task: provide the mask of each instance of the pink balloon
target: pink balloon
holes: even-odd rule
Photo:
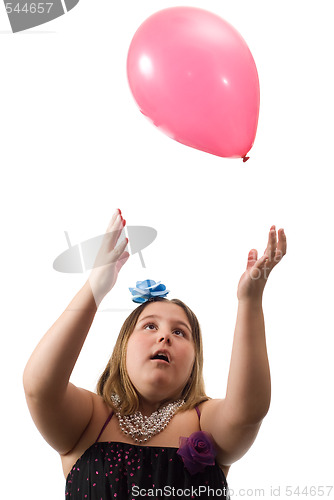
[[[188,146],[223,157],[244,157],[254,144],[258,120],[260,95],[258,75],[255,63],[247,44],[238,32],[228,23],[216,15],[201,9],[189,7],[173,7],[158,12],[148,18],[139,28],[133,38],[128,52],[127,69],[129,84],[134,97],[142,113],[151,119],[155,125],[170,137]]]

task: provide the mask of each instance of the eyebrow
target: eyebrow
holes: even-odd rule
[[[140,323],[148,319],[161,319],[161,317],[156,315],[148,315],[150,316],[146,316],[139,321],[139,323]],[[192,333],[190,327],[184,322],[180,320],[176,320],[176,324],[177,323],[185,327],[189,330],[190,333]]]

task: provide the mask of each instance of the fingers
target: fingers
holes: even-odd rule
[[[278,235],[277,237],[275,224],[270,229],[269,233],[267,246],[264,252],[263,256],[258,259],[258,255],[255,249],[250,250],[248,257],[247,266],[247,270],[251,272],[251,274],[258,273],[259,269],[266,279],[268,277],[270,272],[273,268],[283,257],[286,253],[287,244],[286,241],[286,236],[282,228],[278,230]]]
[[[267,265],[267,256],[265,252],[264,255],[254,262],[254,264],[248,268],[250,275],[253,279],[258,279],[262,276],[266,279],[268,276],[270,271]]]
[[[112,216],[112,217],[107,227],[106,232],[110,232],[111,228],[115,222],[116,219],[118,215],[122,215],[120,209],[116,209],[116,210]]]
[[[256,262],[258,257],[258,253],[256,249],[251,249],[248,254],[247,267],[248,270],[254,266]]]
[[[275,226],[273,224],[270,229],[268,238],[268,242],[267,247],[265,253],[267,257],[267,258],[270,262],[274,260],[277,245],[276,230]]]
[[[268,244],[265,253],[267,263],[271,269],[281,260],[286,253],[287,244],[286,243],[286,236],[283,228],[278,230],[278,239],[277,241],[276,229],[274,224],[270,229],[268,240]]]
[[[122,258],[124,258],[124,255],[123,255],[128,243],[128,238],[124,238],[114,249],[111,253],[111,262],[115,262],[121,259]]]
[[[254,267],[258,268],[264,265],[266,261],[273,262],[275,257],[277,244],[275,224],[270,229],[269,233],[267,246],[262,257],[258,260],[258,254],[257,250],[253,249],[249,252],[248,256],[247,269]]]
[[[283,228],[280,228],[278,232],[278,241],[277,250],[276,255],[277,253],[276,259],[278,259],[277,262],[281,260],[284,256],[286,254],[287,246],[287,242],[285,233]]]
[[[126,223],[125,219],[123,219],[120,209],[117,209],[113,215],[111,220],[107,228],[107,231],[105,235],[104,242],[107,251],[112,251],[115,247],[124,227]]]

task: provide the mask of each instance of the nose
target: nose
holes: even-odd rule
[[[162,333],[160,332],[158,336],[158,343],[165,343],[169,345],[171,345],[171,337],[169,333]]]

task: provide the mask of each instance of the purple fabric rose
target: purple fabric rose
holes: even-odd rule
[[[216,453],[210,434],[204,431],[196,431],[187,438],[185,437],[180,437],[180,446],[177,452],[181,457],[187,470],[192,474],[204,471],[205,467],[214,465]]]

